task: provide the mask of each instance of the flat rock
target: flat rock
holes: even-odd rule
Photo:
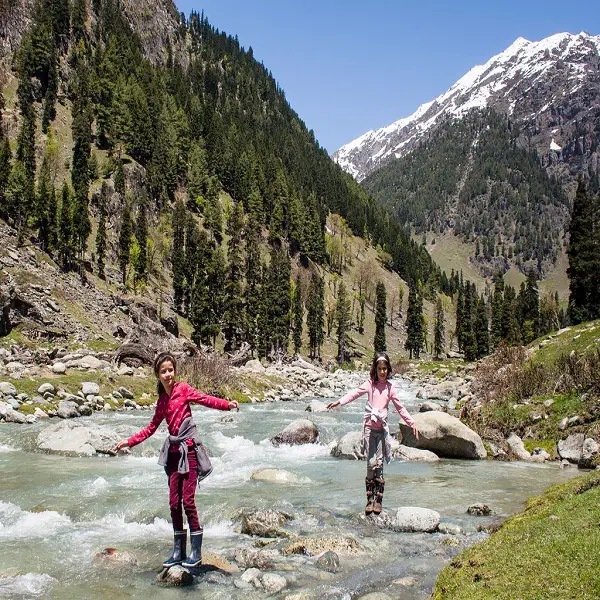
[[[480,436],[455,417],[438,411],[415,414],[413,418],[418,428],[420,439],[416,439],[411,429],[404,422],[400,422],[400,428],[402,435],[402,443],[407,446],[433,451],[439,456],[459,458],[480,459],[486,458],[487,454]]]
[[[393,457],[399,460],[405,461],[428,462],[438,462],[441,460],[439,456],[433,452],[416,448],[413,448],[399,443],[396,448],[394,448],[392,453]]]
[[[114,454],[114,448],[118,442],[135,428],[126,426],[120,426],[115,429],[108,426],[91,423],[84,424],[77,421],[63,421],[48,426],[39,433],[37,439],[37,444],[39,448],[48,452],[79,456],[90,456],[97,453]]]
[[[422,403],[419,407],[419,412],[439,411],[443,410],[441,405],[437,403],[429,401],[427,401]]]
[[[273,568],[279,554],[276,550],[268,550],[264,549],[236,547],[234,558],[237,564],[244,568],[254,568],[264,570]]]
[[[95,396],[100,393],[100,389],[99,385],[95,382],[82,382],[81,386],[81,390],[84,396],[94,395]]]
[[[22,424],[27,423],[27,416],[17,411],[10,406],[7,407],[4,418],[7,423],[13,423]]]
[[[340,535],[341,536],[323,537],[300,537],[295,539],[281,550],[283,555],[300,554],[312,556],[321,554],[328,551],[332,551],[339,555],[357,556],[363,552],[363,548],[353,537]]]
[[[292,472],[280,469],[260,469],[251,474],[251,479],[253,480],[264,481],[273,483],[292,484],[301,483],[305,481],[305,478],[302,478]]]
[[[418,507],[401,507],[397,509],[393,522],[393,528],[398,531],[411,532],[432,532],[436,530],[440,522],[440,515],[435,511],[430,509]]]
[[[317,441],[319,433],[317,426],[313,422],[306,419],[299,419],[291,423],[283,430],[278,434],[271,438],[271,442],[276,446],[281,444],[300,445],[314,443]]]

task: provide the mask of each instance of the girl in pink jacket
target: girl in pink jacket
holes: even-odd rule
[[[210,461],[205,466],[201,457],[205,456],[197,430],[192,418],[191,404],[200,404],[206,407],[224,411],[239,409],[238,401],[229,401],[202,393],[185,382],[177,382],[176,377],[177,362],[171,353],[162,353],[156,357],[154,366],[159,396],[154,415],[149,425],[127,439],[120,441],[115,448],[117,452],[127,447],[131,448],[144,441],[154,434],[164,419],[167,423],[169,434],[163,445],[159,459],[159,464],[163,465],[168,476],[170,508],[174,531],[174,548],[172,556],[162,564],[165,569],[177,564],[193,569],[201,564],[201,551],[203,535],[203,529],[200,523],[195,502],[195,490],[198,482],[211,472]],[[190,530],[191,553],[186,557],[187,532],[183,527],[183,514],[185,510]]]
[[[366,393],[368,397],[364,417],[362,451],[367,457],[367,473],[365,481],[366,486],[367,502],[365,509],[367,515],[373,513],[377,515],[381,513],[385,481],[383,477],[383,467],[384,461],[389,462],[391,458],[391,449],[388,419],[388,408],[390,400],[407,425],[412,428],[414,434],[418,439],[418,430],[412,418],[401,402],[394,385],[388,380],[392,373],[390,359],[386,353],[380,352],[375,355],[370,370],[370,378],[358,388],[347,393],[341,400],[330,403],[327,408],[331,410],[339,405],[346,405]]]

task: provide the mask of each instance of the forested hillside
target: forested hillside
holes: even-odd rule
[[[537,153],[521,147],[517,142],[519,133],[506,116],[489,111],[475,111],[460,120],[450,120],[438,129],[423,143],[408,155],[392,162],[369,176],[363,183],[365,188],[393,212],[402,225],[413,228],[418,233],[427,232],[440,233],[449,230],[473,246],[473,259],[486,267],[504,272],[512,263],[520,267],[528,263],[535,266],[541,276],[546,268],[556,260],[562,249],[569,216],[568,201],[558,182],[550,179],[540,164]]]
[[[444,283],[426,252],[351,177],[341,171],[294,112],[268,69],[253,58],[252,48],[244,49],[235,38],[213,28],[203,15],[179,16],[174,29],[176,38],[164,63],[150,60],[135,27],[143,28],[116,0],[74,0],[38,0],[12,60],[12,71],[4,74],[3,125],[0,129],[0,216],[17,229],[21,241],[32,239],[66,271],[91,272],[109,283],[120,283],[136,293],[153,292],[192,322],[194,341],[212,344],[222,332],[227,350],[236,350],[244,341],[264,354],[285,348],[292,329],[290,318],[292,291],[290,259],[305,265],[326,265],[341,273],[342,232],[324,232],[328,213],[340,214],[350,231],[364,237],[377,247],[386,264],[410,284],[434,288]],[[170,2],[158,3],[161,8],[174,8]]]

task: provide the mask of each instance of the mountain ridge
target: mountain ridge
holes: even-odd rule
[[[554,174],[570,177],[560,165],[565,163],[577,172],[590,171],[597,177],[598,169],[597,136],[600,129],[600,37],[582,32],[578,34],[559,33],[535,43],[519,37],[505,50],[489,59],[485,64],[475,66],[446,91],[433,100],[423,104],[411,115],[382,128],[368,132],[341,147],[332,156],[340,166],[359,181],[392,160],[403,156],[417,146],[426,135],[450,118],[460,118],[472,108],[490,108],[508,115],[522,127],[527,143],[533,146],[543,158],[544,165]]]

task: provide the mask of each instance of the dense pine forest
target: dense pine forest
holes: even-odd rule
[[[506,117],[490,111],[474,111],[459,120],[451,120],[441,127],[425,142],[407,156],[393,162],[374,173],[364,181],[365,188],[394,213],[401,224],[420,232],[441,233],[449,229],[465,241],[474,245],[473,258],[478,262],[499,268],[512,262],[526,271],[525,266],[536,266],[540,276],[548,265],[554,262],[562,250],[569,212],[568,200],[559,183],[549,178],[539,161],[536,151],[523,148],[516,142],[520,135]]]
[[[22,241],[30,238],[66,269],[85,274],[86,269],[141,293],[151,283],[172,299],[173,308],[192,322],[195,343],[214,343],[221,333],[227,350],[234,351],[245,341],[262,355],[286,349],[294,327],[290,314],[296,286],[290,280],[292,259],[305,267],[323,264],[340,273],[344,263],[343,232],[360,235],[376,246],[385,264],[411,285],[431,292],[448,284],[425,251],[351,177],[341,171],[294,112],[270,72],[253,58],[252,48],[244,49],[235,38],[213,28],[203,14],[179,15],[177,52],[169,47],[166,64],[153,64],[144,54],[141,43],[116,0],[38,0],[30,27],[24,34],[11,66],[18,81],[14,137],[7,134],[8,127],[0,127],[0,216],[16,228]],[[313,353],[318,351],[324,308],[305,305]],[[56,141],[58,111],[69,120],[73,153],[63,157]],[[328,214],[339,214],[340,231],[324,231]],[[313,270],[310,287],[319,290],[318,270]],[[320,298],[305,289],[301,298]]]

